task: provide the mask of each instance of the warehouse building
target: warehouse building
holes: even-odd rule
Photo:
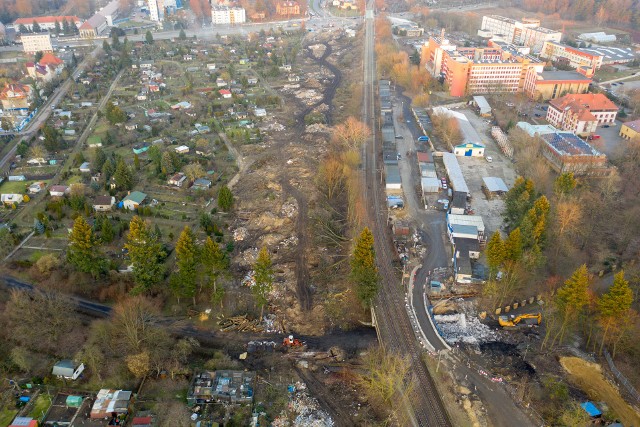
[[[457,159],[453,153],[443,153],[443,160],[446,172],[449,179],[450,184],[454,192],[460,192],[464,194],[468,197],[470,196],[470,192],[467,185]]]
[[[556,132],[539,136],[544,143],[542,153],[553,169],[559,173],[571,172],[577,175],[600,176],[607,176],[611,174],[613,170],[608,164],[607,157],[596,150],[585,141],[574,134],[569,132]]]

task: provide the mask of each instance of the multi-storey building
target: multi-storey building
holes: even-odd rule
[[[160,22],[164,20],[164,0],[148,0],[148,7],[151,21]]]
[[[595,149],[585,141],[574,134],[570,132],[552,132],[538,136],[543,142],[542,149],[542,153],[545,158],[553,169],[559,173],[571,172],[577,175],[600,176],[608,176],[613,172],[613,168],[608,165],[607,157]]]
[[[7,83],[0,94],[0,101],[4,110],[24,109],[28,109],[33,96],[33,92],[30,86],[18,83],[7,84]]]
[[[588,135],[594,133],[599,125],[609,124],[614,123],[618,111],[618,107],[603,94],[572,94],[550,101],[546,118],[549,123],[556,127],[565,131],[570,131],[580,135]]]
[[[33,54],[40,51],[43,52],[52,52],[53,50],[50,34],[47,32],[45,33],[22,34],[21,37],[24,52],[29,54]]]
[[[212,25],[230,25],[244,23],[246,22],[246,12],[244,8],[237,7],[219,6],[213,6],[211,11],[212,21]]]
[[[66,21],[71,25],[75,25],[78,29],[83,22],[76,16],[44,16],[42,17],[31,17],[19,18],[14,21],[13,26],[18,33],[20,30],[20,26],[23,25],[29,31],[33,31],[33,23],[36,22],[42,31],[53,31],[55,28],[55,24],[57,21],[59,26],[62,30],[64,20]]]
[[[556,62],[565,63],[574,68],[589,67],[594,71],[600,68],[603,62],[603,55],[600,55],[593,52],[589,52],[552,41],[545,41],[540,53],[540,57],[546,59]]]
[[[531,70],[527,75],[524,90],[528,97],[537,101],[546,101],[570,94],[580,94],[588,92],[589,86],[592,81],[591,77],[582,73],[582,68],[577,71],[549,71],[535,72]]]
[[[545,41],[553,41],[560,42],[562,36],[561,32],[545,28],[540,26],[540,20],[533,18],[524,18],[520,21],[496,15],[483,16],[481,29],[479,35],[490,35],[501,39],[508,43],[530,47],[535,52],[539,52],[542,48]]]
[[[523,92],[527,74],[531,68],[536,72],[543,72],[544,64],[535,58],[528,55],[528,49],[518,49],[514,46],[504,43],[490,42],[486,48],[458,48],[445,38],[443,31],[439,37],[431,37],[427,45],[422,48],[422,60],[429,72],[434,76],[443,78],[449,87],[450,96],[464,96],[470,94],[505,92]]]

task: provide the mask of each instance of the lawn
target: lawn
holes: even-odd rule
[[[16,415],[18,411],[16,410],[5,409],[1,411],[0,412],[0,427],[7,427],[13,420]]]
[[[40,394],[36,399],[31,410],[27,416],[36,419],[41,419],[48,410],[51,404],[51,399],[48,395],[44,395]]]
[[[0,192],[5,193],[24,194],[29,186],[35,181],[9,181],[5,180],[0,186]]]
[[[615,72],[608,72],[601,70],[599,70],[595,73],[594,80],[601,82],[622,78],[630,76],[635,73],[639,71],[636,69],[627,70]]]

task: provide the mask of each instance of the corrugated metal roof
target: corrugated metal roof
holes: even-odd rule
[[[401,180],[399,168],[397,165],[390,164],[385,165],[386,183],[389,184],[401,184]]]
[[[465,193],[470,193],[459,165],[458,161],[456,157],[453,153],[443,153],[443,159],[446,171],[450,181],[452,187],[455,191],[459,191]]]
[[[484,184],[488,191],[493,192],[507,192],[508,188],[504,181],[498,177],[483,177]]]

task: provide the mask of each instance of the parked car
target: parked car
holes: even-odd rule
[[[485,158],[487,162],[491,163],[493,160],[491,156],[486,156]]]
[[[596,134],[592,135],[591,135],[587,138],[590,140],[596,140],[601,138],[601,136]]]
[[[610,125],[606,124],[602,127],[606,128],[610,128]]]

